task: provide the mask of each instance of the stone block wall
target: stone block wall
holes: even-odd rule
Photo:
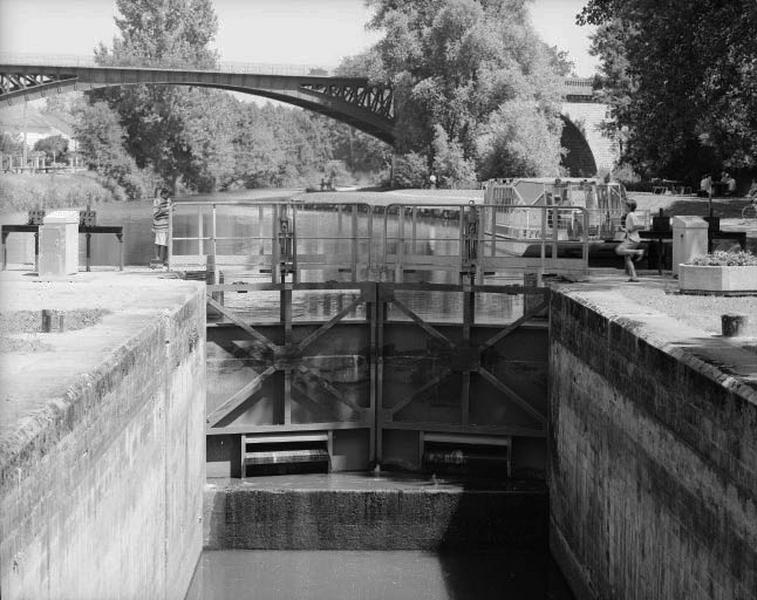
[[[632,317],[619,317],[576,296],[554,293],[551,302],[550,434],[549,438],[550,540],[552,550],[579,597],[610,599],[754,599],[757,592],[757,386],[727,372],[702,356],[710,355],[754,365],[747,352],[706,336],[675,342],[665,341],[664,320],[655,316],[659,329]]]
[[[99,358],[99,366],[78,377],[77,383],[20,422],[11,443],[0,449],[0,519],[3,527],[0,543],[0,587],[3,599],[18,598],[184,598],[202,547],[202,497],[204,481],[205,335],[205,304],[203,288],[194,285],[173,298],[172,308],[150,307],[150,294],[132,315],[113,314],[97,335],[124,336]],[[71,343],[88,344],[82,334]]]

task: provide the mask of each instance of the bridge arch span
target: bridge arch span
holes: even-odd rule
[[[347,123],[390,144],[394,142],[395,123],[392,90],[387,86],[373,85],[365,78],[341,78],[312,76],[268,75],[206,71],[157,69],[129,67],[59,67],[32,65],[0,65],[0,101],[10,104],[22,98],[35,97],[72,90],[85,91],[98,88],[140,84],[159,85],[180,85],[221,89],[254,95],[295,105]]]
[[[71,90],[85,91],[97,88],[140,84],[161,85],[179,85],[223,89],[277,100],[319,113],[346,123],[391,145],[395,142],[396,121],[391,87],[371,84],[367,79],[308,75],[262,74],[217,71],[132,67],[69,66],[9,63],[0,63],[0,103],[11,104],[18,100]],[[617,156],[617,150],[609,139],[602,136],[599,125],[606,116],[607,107],[594,101],[592,81],[570,78],[564,81],[564,102],[562,108],[564,127],[561,142],[569,151],[562,162],[573,175],[591,177],[599,169],[612,168]]]
[[[561,115],[563,126],[560,143],[567,153],[561,158],[561,165],[568,170],[569,177],[592,177],[598,172],[597,163],[591,148],[586,138],[579,128],[566,115]]]

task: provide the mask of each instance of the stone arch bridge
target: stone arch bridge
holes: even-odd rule
[[[161,85],[181,85],[216,88],[259,96],[299,106],[344,122],[390,144],[394,143],[396,118],[391,87],[372,84],[364,78],[331,77],[319,74],[316,69],[305,72],[267,72],[262,68],[255,69],[262,72],[206,71],[175,68],[171,69],[39,64],[22,64],[0,61],[0,105],[75,90],[85,91],[105,87],[142,84]],[[561,144],[569,151],[563,162],[573,176],[592,176],[601,168],[611,168],[617,153],[610,140],[600,135],[598,127],[606,112],[606,107],[593,101],[591,80],[565,79],[563,87],[563,119],[565,123]]]

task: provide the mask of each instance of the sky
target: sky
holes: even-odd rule
[[[359,53],[377,41],[381,34],[364,29],[371,13],[362,0],[212,0],[220,23],[216,43],[222,62],[309,65],[334,68],[343,57]],[[114,21],[115,5],[111,0],[0,0],[0,54],[28,54],[47,57],[91,57],[94,48],[101,42],[109,47],[117,32]],[[531,9],[533,25],[546,43],[568,51],[579,76],[586,77],[593,75],[597,61],[588,54],[590,28],[575,26],[575,17],[586,0],[533,0]]]

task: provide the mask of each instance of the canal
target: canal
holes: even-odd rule
[[[412,551],[317,551],[227,550],[202,552],[187,598],[311,598],[315,599],[380,598],[456,599],[471,598],[552,598],[563,600],[573,598],[549,553],[521,555],[485,552],[479,555]],[[147,268],[153,253],[153,235],[151,231],[151,201],[97,205],[97,225],[123,225],[125,236],[124,261],[127,266]],[[405,303],[422,318],[438,322],[459,321],[463,306],[461,294],[407,291]],[[294,296],[293,320],[328,320],[351,301],[350,293],[313,291]],[[419,219],[416,237],[430,254],[455,255],[459,236],[458,222],[433,218]],[[476,306],[477,323],[506,324],[523,315],[523,299],[519,295],[479,294]],[[332,240],[334,253],[340,249],[342,228],[337,212],[315,211],[303,213],[297,223],[299,236],[313,239],[310,250],[314,250],[315,238]],[[274,320],[279,317],[278,294],[261,292],[254,294],[227,294],[225,304],[241,316],[261,321]],[[243,238],[260,227],[255,213],[240,211],[231,218],[219,220],[218,235],[237,239],[224,249],[227,254],[244,254],[252,250]],[[103,235],[92,238],[92,263],[98,268],[119,263],[119,248],[114,236]],[[16,234],[8,238],[8,260],[11,265],[33,261],[33,236]],[[290,197],[275,191],[237,194],[218,194],[204,198],[210,201],[237,199],[284,200]],[[412,280],[439,283],[457,283],[457,274],[430,271],[411,273]],[[270,274],[247,272],[231,276],[242,281],[270,281]],[[25,223],[25,214],[0,216],[3,223]],[[340,273],[310,273],[310,280],[340,278]],[[344,193],[344,202],[360,201],[360,195]],[[179,220],[177,228],[178,235],[192,234]],[[360,307],[348,319],[365,319]],[[366,232],[366,215],[360,215],[360,230]],[[80,248],[80,262],[84,262],[84,248]],[[401,314],[389,314],[390,319],[402,318]],[[513,275],[513,281],[521,282],[521,275]],[[236,375],[233,369],[227,374],[231,380]],[[381,228],[381,217],[375,223]]]

